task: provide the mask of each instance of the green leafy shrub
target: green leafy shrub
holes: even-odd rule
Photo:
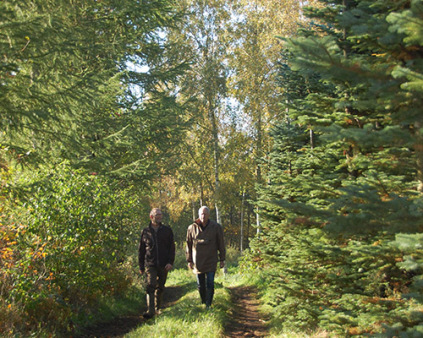
[[[9,241],[6,253],[9,259],[8,265],[3,264],[4,285],[1,291],[2,299],[12,306],[19,305],[25,320],[26,329],[31,330],[42,324],[56,326],[58,322],[64,324],[60,329],[64,331],[71,318],[77,314],[88,313],[102,297],[123,293],[131,284],[131,279],[124,266],[128,251],[134,248],[138,234],[137,218],[138,214],[137,199],[128,193],[128,189],[121,187],[119,182],[103,177],[70,170],[63,165],[47,174],[37,171],[37,176],[23,177],[21,184],[26,189],[25,194],[30,197],[15,207],[14,216],[19,222],[2,227],[2,238]]]

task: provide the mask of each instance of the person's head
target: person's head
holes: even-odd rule
[[[150,218],[153,225],[158,225],[162,220],[162,213],[160,209],[158,208],[153,208],[150,213]]]
[[[199,210],[198,212],[200,221],[205,225],[209,219],[210,213],[210,211],[208,207],[206,206],[202,206]]]

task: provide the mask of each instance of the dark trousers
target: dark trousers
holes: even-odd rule
[[[214,272],[209,272],[197,274],[197,284],[201,299],[202,303],[209,307],[211,306],[213,300],[214,290],[214,282],[215,272],[213,271]]]
[[[161,307],[162,299],[166,281],[167,279],[168,271],[165,270],[165,268],[157,267],[146,267],[147,284],[146,288],[147,298],[147,304],[150,313],[153,313]]]

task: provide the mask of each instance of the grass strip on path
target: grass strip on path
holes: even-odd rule
[[[189,271],[185,269],[173,270],[169,275],[166,292],[176,287],[184,289],[178,291],[182,296],[169,306],[163,309],[160,314],[128,334],[124,337],[132,338],[148,336],[155,337],[221,337],[231,303],[229,291],[224,286],[224,277],[222,273],[218,273],[215,280],[215,294],[212,309],[207,309],[201,304],[196,286],[195,276]]]

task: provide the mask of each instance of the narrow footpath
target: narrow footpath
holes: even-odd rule
[[[252,287],[248,286],[243,286],[239,287],[230,288],[232,301],[234,305],[233,314],[230,322],[225,327],[224,337],[230,338],[241,337],[264,337],[269,336],[265,325],[265,321],[261,318],[261,314],[259,311],[259,303],[256,290]]]
[[[230,288],[231,298],[233,308],[231,317],[224,330],[223,337],[228,338],[251,337],[266,337],[268,334],[265,323],[259,310],[259,303],[256,290],[253,287],[245,286]],[[146,320],[140,315],[144,309],[140,308],[139,313],[118,318],[112,321],[100,324],[86,329],[78,335],[74,336],[76,338],[106,338],[117,337],[121,338],[146,322]],[[166,287],[164,295],[164,307],[170,307],[183,296],[184,289],[176,286]]]
[[[80,335],[74,338],[121,338],[147,321],[141,314],[145,311],[144,306],[139,309],[139,313],[117,318],[112,321],[106,323],[102,323],[90,328],[86,328]],[[182,297],[184,292],[182,288],[177,286],[165,287],[165,291],[163,297],[163,306],[168,307],[175,303],[178,299]]]

